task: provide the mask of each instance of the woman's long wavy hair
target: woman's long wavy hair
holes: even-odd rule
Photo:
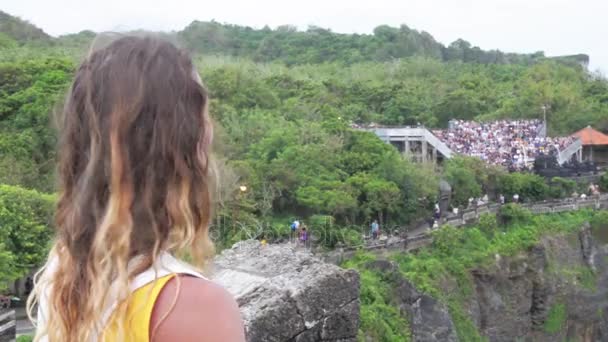
[[[213,247],[208,236],[210,214],[209,149],[212,137],[212,126],[207,113],[208,97],[189,56],[168,42],[152,37],[123,37],[90,54],[78,69],[66,101],[60,122],[59,165],[60,194],[56,215],[56,238],[47,263],[37,278],[35,289],[28,303],[30,315],[43,293],[48,297],[46,324],[38,329],[36,340],[47,337],[49,341],[83,342],[99,337],[104,328],[102,314],[114,297],[122,299],[112,316],[120,334],[125,333],[124,321],[129,295],[129,284],[133,277],[150,267],[162,251],[189,254],[199,267],[213,254]],[[135,268],[128,264],[136,255],[140,261]],[[116,286],[116,293],[110,293],[111,286]]]

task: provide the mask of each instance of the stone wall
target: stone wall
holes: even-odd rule
[[[331,264],[327,264],[312,256],[309,252],[297,250],[287,245],[262,245],[257,241],[241,241],[215,259],[212,279],[225,287],[236,297],[245,323],[247,341],[252,342],[275,342],[291,341],[295,342],[320,341],[355,341],[359,325],[359,274],[353,270],[345,270]]]

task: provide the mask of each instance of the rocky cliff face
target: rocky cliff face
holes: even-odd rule
[[[297,251],[287,246],[261,246],[256,240],[237,243],[232,249],[223,252],[215,261],[215,267],[213,279],[224,286],[235,295],[245,322],[247,339],[251,342],[275,342],[290,341],[297,342],[320,341],[355,341],[359,325],[359,275],[356,271],[342,269],[334,265],[324,263],[305,252]]]
[[[472,319],[482,336],[493,342],[522,341],[538,342],[571,341],[589,342],[608,341],[608,244],[596,235],[586,225],[578,234],[551,236],[544,237],[538,245],[514,257],[502,257],[497,255],[494,264],[470,271],[474,286],[474,292],[466,302],[465,311]],[[420,293],[403,277],[392,263],[387,261],[373,261],[367,267],[382,271],[393,284],[394,303],[409,320],[413,341],[458,341],[453,322],[446,307],[432,298]],[[453,284],[446,284],[444,291],[454,291]]]
[[[391,262],[383,260],[377,260],[370,263],[366,266],[370,269],[382,272],[388,281],[393,284],[392,304],[398,307],[402,315],[408,318],[409,322],[413,341],[438,341],[453,342],[458,341],[454,326],[446,306],[440,303],[435,299],[427,295],[419,293],[415,288],[408,280],[404,279],[397,267]]]
[[[538,245],[513,257],[496,256],[493,263],[470,271],[473,287],[472,293],[465,301],[464,310],[482,335],[492,342],[513,341],[576,341],[585,342],[608,341],[608,239],[596,235],[586,226],[577,234],[545,236]],[[321,262],[307,253],[297,251],[287,246],[261,246],[256,242],[241,242],[217,258],[214,279],[228,288],[236,297],[244,317],[248,341],[355,341],[359,324],[359,277],[356,272]],[[443,303],[419,291],[405,278],[395,265],[388,261],[372,261],[366,267],[383,272],[392,285],[392,302],[408,320],[413,341],[459,341],[450,311]],[[443,291],[454,291],[448,281]]]
[[[588,227],[584,227],[578,235],[558,236],[548,236],[542,239],[541,243],[530,250],[515,257],[503,258],[497,256],[495,264],[488,268],[472,271],[476,291],[468,302],[468,311],[481,333],[491,341],[604,341],[608,341],[608,246],[594,237]]]

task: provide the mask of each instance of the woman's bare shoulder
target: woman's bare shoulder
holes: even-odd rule
[[[201,342],[240,342],[245,341],[243,324],[238,306],[232,295],[222,287],[208,280],[187,276],[180,276],[179,279],[173,278],[168,282],[158,297],[151,317],[150,326],[151,341],[156,342],[194,341]]]

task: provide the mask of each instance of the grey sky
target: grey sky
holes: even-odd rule
[[[542,50],[548,55],[587,53],[591,58],[591,70],[601,69],[604,74],[608,74],[608,21],[608,0],[365,0],[318,0],[298,1],[276,0],[221,0],[217,1],[189,0],[158,1],[152,0],[104,0],[100,1],[70,0],[0,0],[0,9],[28,20],[53,35],[76,32],[86,29],[97,31],[124,30],[139,28],[154,30],[179,30],[194,20],[211,20],[260,28],[267,24],[272,27],[284,24],[293,24],[303,29],[312,24],[331,29],[335,32],[370,33],[373,28],[381,24],[396,26],[404,23],[413,28],[431,33],[438,41],[447,44],[461,37],[484,49],[498,49],[508,52],[531,52]]]

